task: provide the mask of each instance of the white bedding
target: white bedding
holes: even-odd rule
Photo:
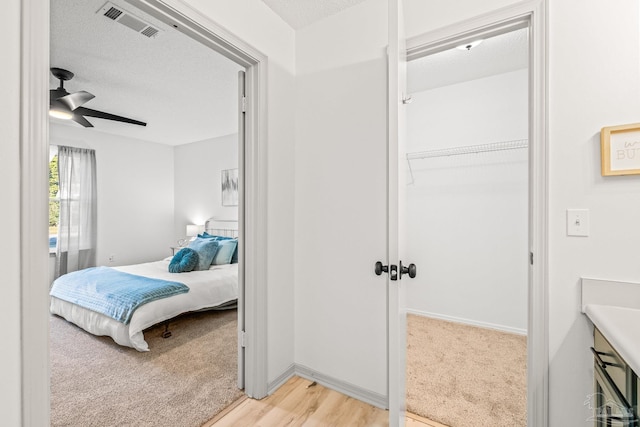
[[[129,324],[126,325],[102,314],[81,307],[51,296],[50,312],[58,315],[95,335],[112,337],[117,344],[132,347],[139,351],[149,351],[148,345],[144,339],[143,330],[153,325],[188,311],[194,311],[218,306],[237,299],[238,291],[238,264],[234,264],[211,266],[210,270],[175,274],[167,272],[171,257],[161,261],[113,268],[132,274],[184,283],[190,290],[186,293],[150,302],[138,308],[134,313]]]

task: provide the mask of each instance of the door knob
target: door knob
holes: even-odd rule
[[[376,261],[374,272],[375,270],[375,274],[379,276],[380,275],[384,272],[388,273],[388,265],[383,265],[382,262],[378,261],[377,263]]]
[[[383,265],[382,262],[378,261],[375,265],[375,269],[374,270],[376,275],[380,275],[384,272],[389,273],[390,277],[390,280],[394,281],[398,279],[398,267],[395,265]]]
[[[400,261],[399,264],[399,278],[401,279],[403,274],[408,274],[410,278],[415,278],[416,276],[416,268],[415,264],[412,263],[407,266],[403,266],[402,261]]]

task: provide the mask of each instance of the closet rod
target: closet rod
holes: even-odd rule
[[[484,152],[500,151],[524,148],[528,148],[528,140],[526,139],[519,140],[505,141],[478,145],[464,146],[452,148],[431,150],[406,154],[407,160],[413,160],[429,158],[479,153]]]
[[[407,153],[406,156],[408,167],[411,177],[410,185],[415,183],[413,172],[411,165],[411,160],[461,155],[510,150],[516,149],[527,148],[528,146],[528,139],[523,139],[519,140],[504,141],[485,144],[458,147],[452,148],[431,150],[419,152]]]

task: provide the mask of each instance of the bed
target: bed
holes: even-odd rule
[[[51,295],[50,312],[63,318],[88,332],[98,336],[110,336],[117,344],[133,348],[139,351],[149,351],[148,345],[144,339],[143,331],[153,325],[166,321],[183,313],[211,309],[229,308],[237,299],[238,291],[238,263],[212,265],[207,269],[176,274],[167,271],[173,256],[159,261],[126,266],[114,267],[113,270],[147,278],[157,279],[182,283],[188,287],[189,291],[168,297],[154,300],[140,306],[134,310],[126,324],[99,312],[85,308]],[[209,219],[205,226],[205,232],[210,235],[223,236],[230,238],[237,238],[237,228],[220,228],[219,222]],[[225,222],[226,227],[231,225]]]

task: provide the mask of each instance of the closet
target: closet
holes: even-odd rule
[[[469,57],[489,50],[491,39],[469,51],[454,49],[408,62],[408,82],[411,103],[407,105],[407,202],[409,239],[408,252],[415,258],[411,261],[420,266],[420,273],[407,289],[408,312],[526,335],[527,321],[528,243],[528,85],[526,30],[520,30],[499,36],[515,52],[519,43],[522,53],[504,53],[466,66]],[[512,57],[510,62],[499,63],[507,54]],[[449,70],[437,76],[437,69]]]
[[[504,426],[525,425],[527,417],[527,345],[529,270],[529,84],[527,28],[522,28],[481,40],[463,40],[465,44],[409,61],[407,79],[410,103],[406,104],[407,132],[407,170],[406,205],[407,251],[418,268],[418,276],[407,284],[407,411],[449,426],[481,425]]]

